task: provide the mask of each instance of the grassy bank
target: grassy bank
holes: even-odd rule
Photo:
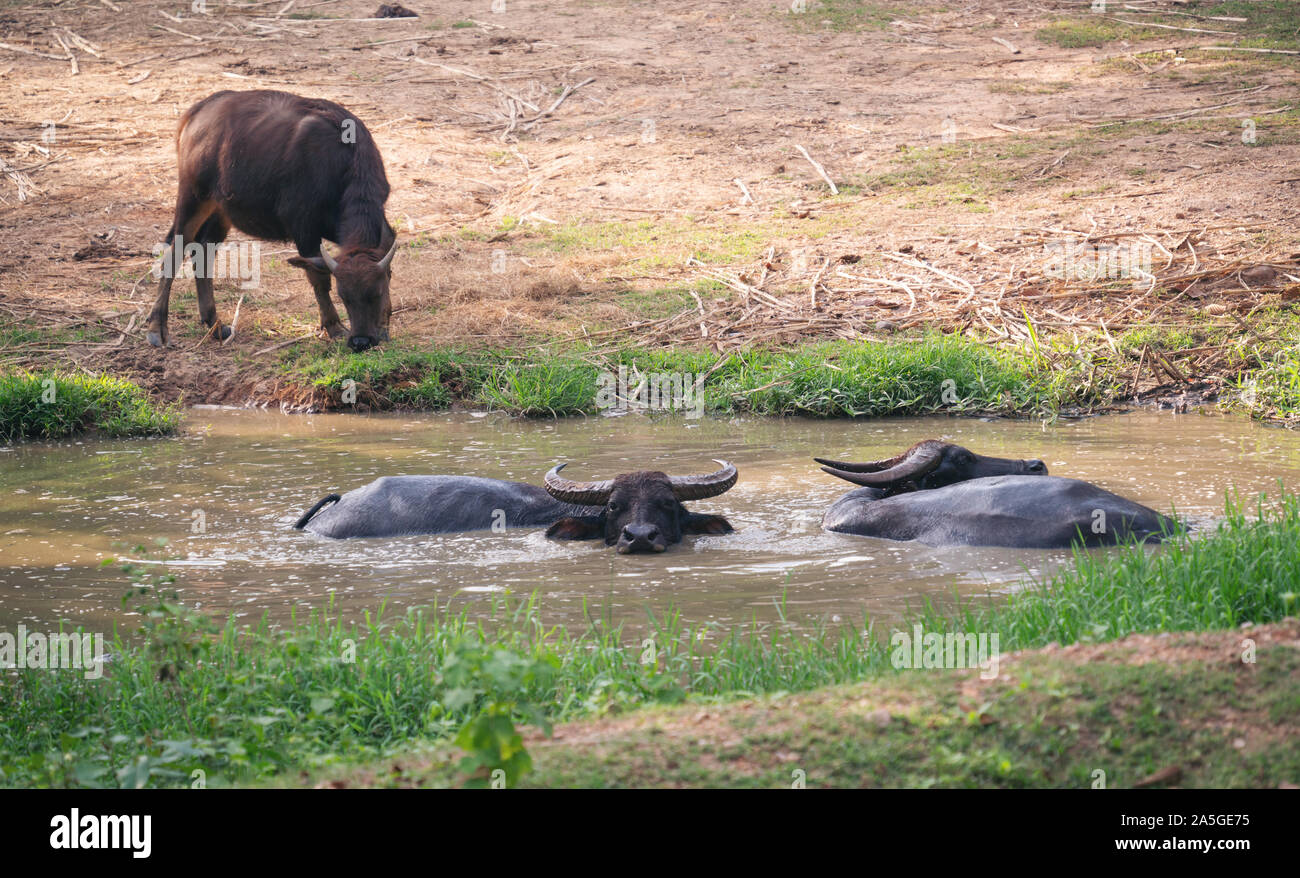
[[[1192,0],[1175,10],[1138,10],[1149,14],[1139,22],[1124,9],[1120,13],[1092,14],[1084,6],[1083,15],[1057,21],[1038,29],[1034,35],[1042,42],[1068,49],[1091,47],[1100,48],[1123,40],[1133,42],[1169,38],[1172,29],[1195,27],[1210,28],[1217,36],[1229,36],[1229,41],[1244,46],[1289,50],[1297,49],[1297,12],[1291,0]],[[1199,18],[1207,24],[1197,25],[1190,18]]]
[[[1024,696],[1021,737],[1003,738],[1010,725],[986,731],[967,725],[971,706],[957,711],[936,693],[956,685],[951,674],[895,671],[888,635],[870,637],[854,626],[810,632],[777,625],[725,631],[713,626],[690,626],[674,615],[650,622],[649,633],[632,636],[594,620],[580,631],[548,628],[535,603],[495,604],[489,619],[437,609],[345,626],[327,609],[287,628],[216,626],[165,596],[171,580],[156,567],[128,567],[146,621],[142,639],[113,644],[103,680],[86,679],[82,671],[10,670],[0,691],[0,781],[6,785],[187,785],[197,769],[211,785],[271,780],[301,772],[328,772],[424,743],[446,749],[456,740],[457,761],[430,763],[440,782],[461,782],[500,767],[512,784],[524,778],[531,764],[516,725],[546,730],[554,723],[685,701],[731,702],[869,680],[871,692],[908,691],[945,717],[933,745],[954,748],[980,734],[997,754],[1025,745],[1049,754],[1061,740],[1028,722],[1051,677],[1035,678],[1041,690]],[[1295,582],[1300,581],[1300,498],[1290,496],[1251,511],[1232,506],[1215,532],[1153,552],[1137,547],[1106,554],[1080,554],[1074,566],[1028,586],[1002,603],[970,607],[950,618],[924,608],[914,618],[929,631],[998,635],[1001,652],[1045,645],[1107,642],[1133,632],[1199,631],[1275,622],[1296,611]],[[1107,735],[1134,772],[1162,748],[1197,747],[1198,736],[1161,738],[1174,716],[1157,716],[1166,703],[1208,710],[1201,688],[1223,686],[1175,666],[1136,685],[1133,674],[1076,667],[1061,692],[1079,694],[1072,711],[1115,728]],[[1038,771],[986,773],[997,762],[962,761],[949,765],[935,783],[1061,782],[1060,775]],[[1258,706],[1300,704],[1300,676],[1270,667]],[[907,755],[918,746],[913,723],[896,727],[888,769],[898,783],[918,781]],[[601,764],[588,762],[579,779],[575,763],[553,777],[594,783]],[[1160,722],[1113,713],[1136,698],[1148,705]],[[809,698],[830,710],[841,695],[826,690]],[[680,761],[681,782],[704,780],[687,761]],[[812,734],[808,747],[839,738]],[[845,771],[862,767],[848,754]],[[818,730],[818,713],[803,728]]]
[[[1213,356],[1220,408],[1291,423],[1300,417],[1300,319],[1287,307],[1257,309],[1250,332],[1207,319],[1180,327],[1142,327],[1119,332],[1035,333],[1017,348],[965,336],[932,332],[878,341],[813,342],[786,348],[746,350],[723,355],[689,348],[631,348],[610,352],[568,343],[540,344],[525,348],[479,349],[422,346],[401,341],[356,356],[334,345],[307,343],[285,353],[279,367],[287,384],[311,388],[317,405],[332,410],[487,408],[540,418],[600,412],[600,384],[624,368],[630,397],[655,376],[680,375],[690,380],[702,376],[702,410],[712,413],[852,417],[948,413],[1042,416],[1067,411],[1089,411],[1132,402],[1136,374],[1159,375],[1167,363],[1165,393],[1176,394],[1185,383],[1174,376],[1198,373],[1187,364],[1198,357]]]
[[[394,346],[356,356],[314,346],[286,356],[283,368],[290,379],[316,387],[328,407],[347,410],[352,404],[376,408],[444,409],[458,404],[528,415],[553,416],[599,412],[601,385],[625,370],[629,397],[649,375],[680,375],[692,382],[700,377],[705,412],[847,417],[960,412],[1045,413],[1098,401],[1097,388],[1088,385],[1083,370],[1055,369],[1037,356],[999,349],[967,339],[935,333],[892,342],[824,342],[786,350],[756,350],[721,356],[688,349],[628,350],[608,355],[579,347],[471,351]]]
[[[140,387],[128,381],[112,377],[53,371],[34,372],[0,372],[0,440],[9,441],[24,439],[57,439],[88,432],[115,438],[164,435],[174,432],[180,424],[180,412],[175,407],[155,405]]]
[[[1271,788],[1300,783],[1300,753],[1294,745],[1300,673],[1300,625],[1290,622],[1243,632],[1134,638],[1077,650],[1026,653],[1004,663],[997,681],[981,681],[974,671],[876,675],[862,683],[720,704],[653,707],[626,716],[580,722],[557,728],[552,739],[534,736],[527,741],[534,766],[518,786],[529,788],[739,787],[744,788],[901,788],[970,787],[1083,789],[1145,787]],[[335,767],[278,784],[341,787],[448,787],[460,783],[456,755],[445,748],[414,748],[383,761]],[[1243,637],[1257,640],[1253,664],[1240,660]]]

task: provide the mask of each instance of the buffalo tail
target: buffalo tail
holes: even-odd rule
[[[337,494],[329,494],[323,498],[304,514],[294,525],[294,529],[303,529],[306,525],[322,508],[328,504],[336,502],[341,499],[341,495]]]

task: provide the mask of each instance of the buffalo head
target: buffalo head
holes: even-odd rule
[[[397,248],[396,238],[386,253],[376,248],[356,248],[342,252],[336,260],[322,247],[319,257],[294,257],[288,260],[290,264],[304,268],[310,267],[330,272],[336,281],[338,294],[345,307],[348,316],[350,331],[347,343],[354,352],[360,352],[387,340],[391,308],[390,296],[391,264]]]
[[[966,480],[1005,475],[1047,475],[1047,466],[1038,459],[1020,460],[996,458],[978,455],[961,446],[936,440],[927,440],[918,443],[897,457],[875,462],[851,463],[815,458],[825,472],[858,485],[884,489],[887,496],[908,491],[938,488]]]
[[[601,538],[621,554],[665,551],[668,545],[679,542],[684,534],[726,534],[732,531],[731,524],[722,516],[697,514],[687,511],[682,502],[717,496],[730,489],[737,481],[738,473],[735,467],[724,461],[717,461],[723,468],[709,475],[671,476],[653,470],[621,474],[612,479],[598,482],[574,482],[558,475],[564,465],[557,465],[544,478],[545,490],[553,497],[565,503],[603,507],[599,514],[563,518],[551,525],[545,534],[549,538],[575,540]]]

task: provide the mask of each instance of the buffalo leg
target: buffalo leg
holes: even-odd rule
[[[182,195],[178,200],[174,221],[168,236],[166,248],[160,260],[161,270],[157,299],[146,324],[146,338],[150,344],[159,347],[166,346],[168,338],[167,325],[171,287],[183,264],[185,242],[195,240],[199,230],[215,209],[215,204]]]
[[[215,246],[224,240],[229,229],[229,225],[219,213],[214,212],[197,232],[196,240],[202,247],[193,254],[199,314],[202,324],[207,327],[216,327],[212,332],[213,337],[223,340],[229,337],[232,331],[229,327],[221,325],[217,315],[214,292],[214,266],[209,263],[209,258],[213,255]]]
[[[330,338],[337,339],[345,337],[347,333],[330,296],[332,277],[328,269],[314,265],[303,265],[304,270],[313,289],[320,315],[321,329],[327,333]],[[298,244],[299,255],[306,260],[320,260],[320,245],[318,241],[314,247]]]

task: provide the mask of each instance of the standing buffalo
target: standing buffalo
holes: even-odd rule
[[[823,528],[836,532],[904,541],[915,540],[936,547],[964,545],[1027,548],[1061,548],[1077,542],[1087,545],[1113,544],[1131,538],[1157,540],[1175,531],[1177,523],[1155,511],[1086,482],[1047,475],[1047,469],[1041,460],[1015,460],[984,457],[952,444],[927,439],[893,459],[864,463],[846,463],[815,458],[825,472],[863,487],[842,496],[824,513]]]
[[[389,286],[397,236],[383,214],[390,190],[379,151],[365,126],[338,104],[275,91],[220,91],[194,104],[181,118],[177,135],[179,186],[173,223],[166,239],[158,297],[147,324],[147,340],[156,347],[166,345],[170,290],[188,252],[194,264],[200,320],[222,339],[232,332],[219,324],[214,299],[211,254],[232,227],[259,239],[293,242],[299,254],[288,262],[305,270],[319,306],[322,329],[332,338],[348,337],[348,346],[359,352],[387,339],[391,310]],[[336,278],[352,331],[345,329],[330,298],[331,277]],[[339,244],[337,258],[321,250],[322,238]]]
[[[736,482],[739,474],[733,465],[720,460],[722,468],[708,475],[671,476],[655,471],[630,472],[601,482],[574,482],[560,476],[561,464],[545,474],[544,489],[524,483],[465,476],[414,476],[384,477],[344,495],[329,494],[298,520],[294,527],[332,538],[379,537],[457,532],[503,527],[548,527],[546,535],[553,539],[576,540],[601,538],[621,554],[665,551],[669,545],[679,542],[684,534],[727,534],[733,529],[725,517],[688,512],[682,502],[710,498],[728,491]]]

